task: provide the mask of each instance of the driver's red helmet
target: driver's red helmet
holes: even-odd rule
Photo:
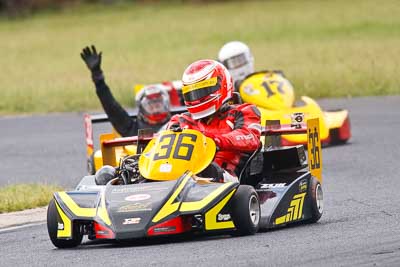
[[[183,84],[182,91],[185,104],[188,110],[194,119],[200,119],[211,115],[218,111],[220,107],[232,97],[233,91],[233,82],[229,71],[220,63],[214,60],[200,60],[193,63],[187,67],[183,74],[182,80]]]
[[[167,92],[162,88],[158,85],[149,85],[142,89],[139,94],[137,98],[138,114],[138,118],[151,125],[162,124],[168,121],[170,117],[170,105],[169,96]]]

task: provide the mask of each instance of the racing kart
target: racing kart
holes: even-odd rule
[[[321,217],[323,210],[322,178],[321,174],[322,162],[318,119],[307,120],[307,127],[301,123],[294,125],[273,125],[262,130],[267,141],[255,151],[250,154],[237,179],[214,182],[227,173],[212,162],[216,151],[216,146],[213,140],[195,130],[183,129],[165,130],[153,138],[137,138],[137,146],[146,146],[139,154],[128,156],[122,159],[118,167],[104,166],[95,175],[85,176],[73,191],[56,192],[48,207],[47,218],[48,233],[51,241],[57,248],[68,248],[78,246],[85,234],[91,240],[97,239],[120,240],[191,233],[195,234],[228,232],[233,234],[244,235],[254,234],[260,229],[276,228],[291,224],[317,222]],[[302,134],[307,133],[308,138],[307,157],[303,145],[288,147],[275,146],[274,137],[283,134]],[[103,164],[106,165],[114,160],[116,147],[126,145],[132,142],[132,138],[123,138],[116,140],[107,140],[102,142]]]
[[[306,96],[302,96],[300,101],[294,104],[294,91],[292,86],[281,71],[260,71],[252,74],[246,77],[239,87],[239,91],[241,98],[244,102],[255,104],[261,112],[261,121],[265,121],[275,119],[279,119],[282,124],[290,123],[292,119],[300,114],[304,114],[304,119],[315,118],[320,118],[320,130],[321,140],[323,144],[339,144],[347,142],[351,136],[349,113],[346,109],[340,109],[323,111],[316,101],[311,98]],[[281,139],[282,145],[307,144],[307,134],[301,135],[283,135]]]
[[[339,109],[323,111],[316,101],[309,97],[305,96],[301,96],[301,100],[295,103],[295,97],[294,90],[291,84],[281,71],[259,71],[251,74],[244,79],[238,87],[238,95],[234,95],[234,102],[239,103],[243,102],[247,103],[251,103],[257,106],[261,113],[261,121],[264,122],[268,120],[280,120],[282,124],[287,124],[291,123],[292,117],[298,114],[304,114],[306,120],[312,118],[320,118],[321,137],[323,145],[331,145],[347,143],[351,136],[351,130],[348,110],[343,109]],[[183,104],[183,100],[180,92],[182,85],[180,81],[175,81],[171,82],[165,82],[158,85],[162,86],[169,92],[171,101],[174,105]],[[299,135],[283,135],[281,139],[282,145],[307,144],[307,137],[304,133]],[[144,85],[136,85],[134,88],[135,94],[142,89]]]

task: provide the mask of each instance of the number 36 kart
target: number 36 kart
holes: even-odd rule
[[[238,179],[225,179],[225,182],[214,182],[227,175],[222,169],[212,162],[216,151],[216,146],[213,140],[194,130],[184,129],[166,130],[150,140],[141,153],[123,158],[117,168],[106,165],[114,160],[116,147],[130,144],[134,138],[122,138],[115,140],[107,140],[101,143],[104,165],[95,175],[85,176],[73,191],[56,192],[48,207],[47,220],[48,233],[52,243],[59,248],[68,248],[78,246],[86,234],[89,240],[100,239],[120,240],[188,233],[217,233],[226,232],[239,235],[255,234],[259,229],[277,228],[290,224],[316,222],[320,219],[323,211],[323,199],[321,171],[322,167],[318,119],[307,120],[307,128],[303,125],[292,126],[288,125],[274,126],[263,130],[266,140],[265,144],[253,153],[248,155],[248,159],[242,168]],[[303,145],[283,147],[273,145],[273,138],[282,134],[304,134],[308,136],[307,156]]]

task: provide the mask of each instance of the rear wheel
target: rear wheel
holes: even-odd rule
[[[338,128],[330,129],[329,132],[330,140],[330,144],[335,145],[339,145],[344,144],[350,139],[351,135],[351,131],[350,120],[348,116],[344,121],[342,125]]]
[[[237,190],[232,199],[231,204],[232,218],[234,223],[237,230],[236,234],[243,235],[250,235],[254,234],[258,231],[261,212],[260,207],[258,196],[256,192],[252,186],[246,185],[240,185]]]
[[[94,175],[96,172],[94,157],[94,153],[92,153],[90,157],[87,160],[87,170],[89,175]]]
[[[80,230],[80,228],[78,224],[74,224],[73,226],[72,235],[72,239],[61,239],[57,238],[58,224],[58,213],[54,198],[49,203],[47,213],[47,223],[48,233],[52,243],[57,247],[60,248],[70,248],[78,246],[81,243],[83,236]]]
[[[318,221],[321,217],[323,212],[323,194],[322,187],[319,181],[314,177],[312,177],[311,181],[311,185],[309,188],[309,193],[312,201],[311,206],[311,213],[312,217],[309,221],[310,223],[314,223]]]

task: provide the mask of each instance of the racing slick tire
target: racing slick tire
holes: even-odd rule
[[[96,172],[94,157],[94,153],[92,153],[90,157],[87,160],[87,170],[89,175],[94,175]]]
[[[311,177],[309,192],[311,199],[312,203],[311,204],[311,218],[307,221],[310,223],[314,223],[318,221],[321,217],[323,213],[323,194],[322,187],[320,183],[315,177]]]
[[[231,211],[232,219],[236,228],[236,232],[233,233],[236,235],[252,235],[258,232],[261,213],[260,205],[258,195],[252,186],[246,185],[240,185],[235,193],[232,198],[231,205]]]
[[[57,219],[58,215],[57,209],[54,198],[49,203],[47,213],[47,223],[48,233],[51,241],[54,245],[55,246],[59,248],[70,248],[78,246],[82,241],[83,236],[80,230],[80,229],[79,225],[75,224],[73,226],[72,239],[61,239],[57,238],[58,223]]]
[[[348,141],[351,137],[351,125],[349,116],[347,116],[342,125],[338,128],[329,129],[329,140],[330,138],[329,144],[334,145],[342,145],[348,142]],[[339,109],[335,110],[329,110],[333,112],[343,111],[343,109]]]

